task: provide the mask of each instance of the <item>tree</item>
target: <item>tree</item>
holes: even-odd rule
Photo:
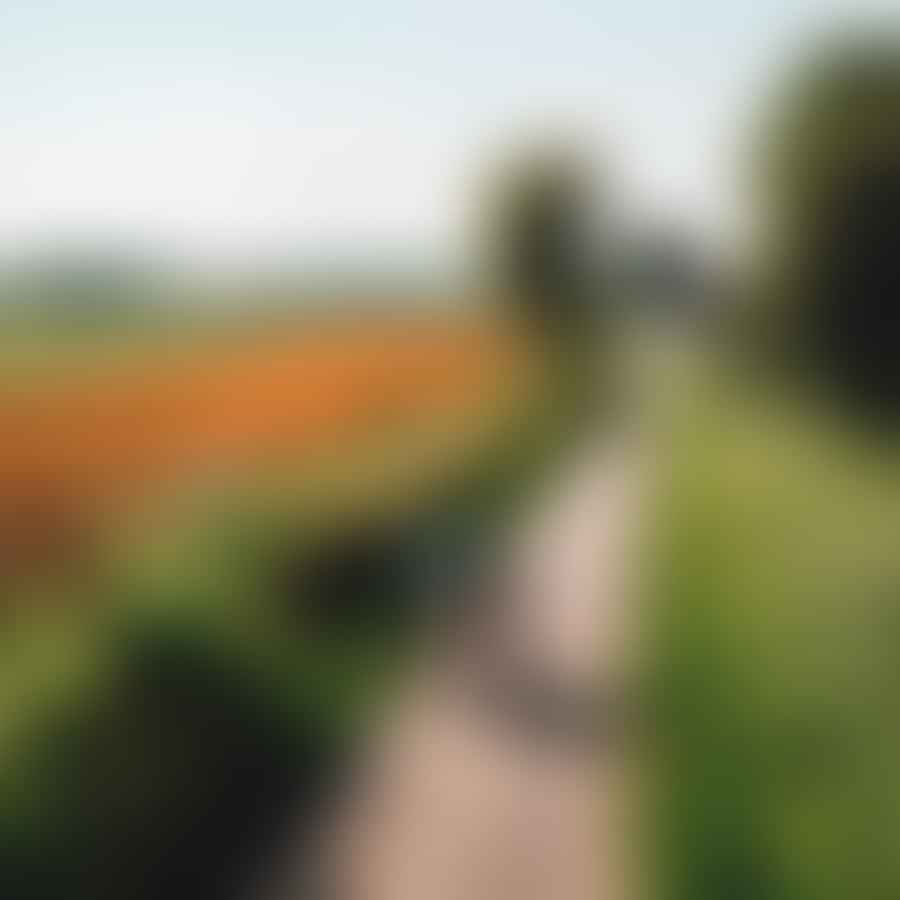
[[[489,277],[502,299],[527,326],[552,339],[571,342],[595,327],[599,290],[591,224],[590,181],[586,168],[571,150],[554,146],[523,154],[500,171],[487,198],[487,250]]]
[[[824,384],[858,407],[895,415],[900,413],[900,43],[889,36],[876,40],[856,40],[828,46],[801,68],[776,100],[755,159],[754,184],[760,207],[758,244],[766,300],[763,317],[769,342]]]

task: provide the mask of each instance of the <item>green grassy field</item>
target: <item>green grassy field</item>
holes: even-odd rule
[[[674,900],[844,900],[853,896],[887,900],[900,892],[900,778],[896,765],[900,747],[896,701],[900,675],[897,648],[900,637],[900,474],[894,445],[856,430],[817,398],[790,393],[786,386],[711,365],[695,378],[693,399],[679,408],[664,465],[669,486],[657,509],[659,570],[655,604],[647,613],[660,736],[659,805],[652,815],[661,854],[660,893]]]

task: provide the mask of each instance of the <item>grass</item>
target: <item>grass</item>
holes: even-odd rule
[[[890,898],[900,893],[898,798],[900,778],[894,765],[900,746],[895,703],[898,674],[896,648],[900,633],[900,574],[897,551],[900,528],[900,475],[893,446],[879,445],[831,412],[822,399],[792,395],[786,387],[708,367],[697,380],[693,401],[683,408],[668,450],[669,489],[660,509],[658,605],[650,613],[662,740],[659,825],[663,896],[680,900],[844,900],[849,897]]]

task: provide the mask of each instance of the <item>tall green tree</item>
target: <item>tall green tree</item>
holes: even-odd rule
[[[543,347],[554,382],[554,408],[564,427],[606,407],[612,388],[605,257],[604,252],[605,224],[602,200],[586,159],[573,144],[548,142],[524,148],[493,172],[482,200],[481,258],[485,261],[487,280],[494,301],[500,306],[502,315],[516,323]],[[548,424],[551,431],[559,425]]]
[[[753,164],[753,189],[757,207],[757,239],[766,301],[762,311],[768,345],[861,409],[878,411],[881,416],[900,417],[900,37],[883,34],[876,39],[845,40],[825,47],[799,67],[775,98],[761,129]]]
[[[568,148],[555,146],[524,152],[500,170],[487,194],[487,256],[490,280],[514,315],[553,340],[572,341],[596,325],[600,287],[598,278],[596,229],[589,169],[576,153]]]

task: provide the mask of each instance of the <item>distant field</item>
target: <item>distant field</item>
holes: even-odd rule
[[[209,474],[251,469],[294,468],[305,461],[340,454],[377,434],[413,432],[424,424],[482,412],[502,394],[523,387],[534,360],[522,341],[484,321],[421,318],[399,321],[317,323],[162,341],[147,335],[107,342],[99,353],[96,340],[72,339],[58,346],[59,358],[17,369],[0,381],[5,397],[0,412],[0,566],[8,567],[71,551],[72,545],[90,533],[92,522],[112,511],[118,514],[148,497]]]

